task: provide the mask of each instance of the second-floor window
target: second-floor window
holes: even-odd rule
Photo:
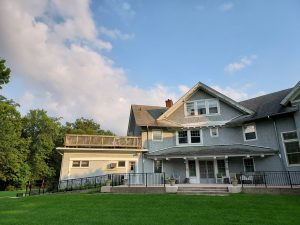
[[[285,151],[287,159],[289,165],[299,165],[300,163],[300,148],[298,136],[296,131],[290,131],[292,132],[288,132],[282,133],[282,137],[285,149]]]
[[[201,130],[184,130],[182,131],[178,131],[177,138],[177,142],[179,145],[184,144],[202,144],[202,135]]]
[[[220,108],[218,99],[203,99],[205,100],[189,101],[185,104],[185,115],[188,116],[210,115],[212,115],[220,114]]]
[[[89,161],[83,160],[84,161],[77,160],[79,161],[75,160],[77,161],[72,161],[72,167],[89,167]]]
[[[248,125],[244,125],[243,129],[244,133],[244,140],[247,141],[252,140],[256,140],[257,138],[256,128],[255,124],[246,124]]]
[[[158,129],[156,130],[152,130],[152,140],[155,141],[162,141],[162,130]]]

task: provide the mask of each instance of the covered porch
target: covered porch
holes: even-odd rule
[[[275,169],[275,165],[281,164],[280,158],[277,153],[278,151],[272,149],[254,146],[242,145],[220,145],[218,146],[199,146],[175,147],[154,152],[148,153],[147,158],[154,160],[154,167],[161,162],[162,171],[166,173],[166,177],[175,177],[177,184],[231,184],[231,177],[236,177],[239,181],[249,179],[241,174],[250,173],[257,171],[267,171],[272,170],[272,164]]]

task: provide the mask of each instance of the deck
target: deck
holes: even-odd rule
[[[112,148],[141,149],[142,145],[141,137],[127,136],[115,136],[93,135],[84,135],[70,134],[66,134],[65,136],[64,143],[64,147],[74,147],[74,148],[78,147],[99,148]]]

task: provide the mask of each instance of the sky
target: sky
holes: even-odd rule
[[[83,0],[0,0],[0,57],[7,60],[6,64],[12,71],[10,83],[4,86],[0,93],[8,98],[13,99],[20,104],[19,111],[24,115],[31,109],[45,109],[50,116],[62,117],[62,122],[71,122],[80,117],[90,118],[101,124],[103,129],[109,129],[119,135],[126,135],[131,104],[155,105],[164,106],[165,100],[169,98],[175,101],[198,82],[202,82],[238,101],[292,87],[300,80],[300,0],[281,0],[191,1],[163,0],[159,1]]]

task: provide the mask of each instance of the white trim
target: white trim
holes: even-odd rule
[[[163,130],[161,129],[152,129],[151,134],[152,132],[152,141],[158,142],[162,142],[163,140]],[[160,131],[161,133],[161,139],[159,140],[160,139],[156,139],[158,140],[154,139],[153,135],[154,137],[153,132],[154,131]]]
[[[214,127],[210,128],[210,136],[214,138],[217,137],[219,137],[219,131],[218,127]],[[216,129],[216,135],[214,135],[216,136],[212,135],[212,129]]]
[[[186,146],[184,147],[189,146],[203,146],[203,134],[202,129],[183,129],[185,130],[180,130],[183,131],[187,131],[187,139],[188,143],[186,143],[180,144],[179,141],[179,134],[178,134],[180,131],[176,131],[176,146],[180,146],[181,147]],[[198,143],[192,143],[191,140],[191,131],[199,131],[200,133],[200,142]]]
[[[286,150],[285,142],[299,141],[298,142],[300,145],[300,141],[298,135],[297,130],[293,130],[291,131],[287,131],[281,132],[281,138],[284,152],[285,156],[286,164],[289,168],[290,167],[300,166],[300,164],[289,164],[289,163]],[[297,139],[293,139],[286,141],[283,139],[283,134],[288,133],[293,133],[291,132],[296,132],[297,136]],[[299,147],[300,149],[300,146]]]
[[[189,101],[184,102],[184,114],[186,118],[194,117],[207,116],[214,116],[221,115],[220,110],[220,104],[219,99],[215,98],[210,98],[208,99],[201,99],[197,100]],[[211,101],[213,100],[217,102],[217,107],[218,113],[209,113],[209,101]],[[205,108],[206,113],[204,114],[198,114],[198,103],[196,102],[202,102],[200,101],[204,102]],[[194,115],[188,115],[187,108],[187,103],[193,103],[194,107]]]
[[[254,141],[258,140],[257,132],[256,125],[255,123],[247,123],[249,124],[245,124],[242,126],[243,132],[244,141],[246,142],[250,141]],[[252,126],[250,125],[254,125],[255,133],[256,138],[255,139],[251,139],[247,140],[246,137],[245,130],[245,126]]]
[[[256,170],[255,164],[254,157],[244,157],[243,159],[244,173],[245,171],[246,173],[245,161],[244,160],[247,159],[252,159],[253,163],[253,167],[254,171],[253,172],[257,171]]]

